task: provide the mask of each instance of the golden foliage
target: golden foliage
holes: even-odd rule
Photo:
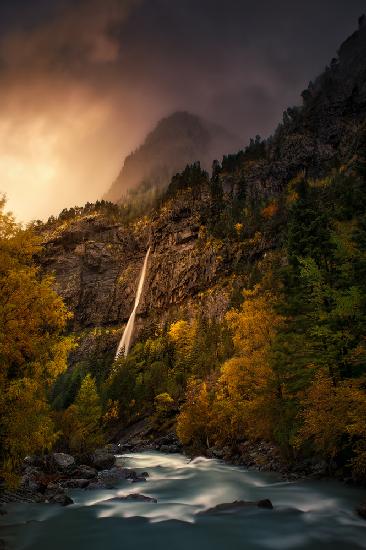
[[[108,399],[107,402],[106,406],[106,410],[102,418],[102,420],[103,426],[107,427],[108,425],[113,423],[114,422],[118,421],[119,417],[120,404],[118,400],[116,400]]]
[[[3,432],[2,442],[5,458],[2,471],[5,478],[12,486],[17,479],[14,473],[20,461],[27,454],[31,454],[42,451],[49,450],[57,439],[50,413],[50,408],[46,400],[44,390],[40,382],[27,378],[9,382],[4,389],[0,399],[0,407],[3,414],[1,425]]]
[[[356,473],[366,475],[366,394],[362,386],[362,381],[353,379],[340,382],[336,385],[327,372],[319,370],[302,403],[303,409],[301,414],[303,425],[296,439],[296,445],[299,447],[307,441],[311,441],[317,451],[329,458],[333,458],[343,449],[345,436],[354,447],[355,456],[351,463]]]
[[[199,447],[206,447],[208,442],[210,415],[211,408],[208,393],[207,384],[194,379],[189,379],[187,387],[186,400],[178,417],[177,424],[177,434],[182,443],[186,445],[193,443]]]
[[[174,399],[166,392],[156,395],[154,401],[156,412],[159,414],[164,414],[171,410],[174,404]]]
[[[262,290],[259,286],[251,291],[244,291],[245,301],[239,310],[231,310],[225,317],[231,332],[234,345],[235,356],[226,361],[221,368],[220,375],[216,382],[212,382],[209,390],[206,382],[190,380],[187,390],[185,403],[178,418],[177,434],[184,444],[194,443],[204,448],[208,443],[224,445],[232,443],[238,436],[253,439],[271,436],[272,419],[269,413],[273,396],[273,375],[269,362],[270,346],[284,319],[273,310],[274,298],[270,292]]]
[[[270,419],[266,413],[270,406],[272,381],[273,375],[269,362],[269,351],[276,332],[283,322],[283,318],[274,312],[273,308],[274,298],[270,292],[261,290],[258,285],[253,291],[244,291],[245,301],[239,311],[231,311],[225,316],[232,333],[235,352],[235,356],[224,363],[221,370],[221,375],[218,381],[214,409],[218,417],[217,426],[224,425],[228,432],[228,418],[231,431],[227,436],[234,438],[236,433],[240,433],[249,438],[269,437],[271,430]],[[216,430],[216,437],[221,438],[220,430]]]
[[[238,222],[239,223],[236,223],[234,227],[235,227],[236,233],[237,233],[239,237],[240,236],[244,228],[244,225],[243,224]]]
[[[172,342],[174,343],[179,356],[183,358],[191,354],[194,343],[197,327],[197,321],[195,320],[190,322],[183,320],[178,320],[169,327],[168,335]]]
[[[42,451],[49,448],[55,440],[55,436],[46,397],[47,389],[58,374],[66,368],[67,355],[72,345],[71,340],[61,335],[70,316],[61,299],[52,288],[53,280],[49,277],[42,277],[32,261],[32,256],[40,251],[39,239],[29,230],[24,230],[15,221],[12,215],[4,212],[5,201],[1,199],[0,204],[0,396],[0,409],[1,415],[0,426],[2,455],[0,461],[8,479],[17,465],[27,454]]]
[[[261,212],[262,216],[266,219],[270,219],[273,218],[278,211],[278,205],[274,202],[272,202],[263,208]]]
[[[239,311],[232,310],[226,314],[226,319],[232,332],[235,349],[237,355],[246,355],[257,352],[264,353],[268,352],[277,331],[283,321],[283,317],[275,313],[273,309],[275,302],[275,298],[270,291],[262,291],[260,286],[257,285],[253,290],[244,290],[244,296],[245,300]]]

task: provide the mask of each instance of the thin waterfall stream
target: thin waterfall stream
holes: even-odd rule
[[[143,288],[146,275],[148,259],[151,251],[151,247],[149,247],[146,253],[139,281],[137,290],[133,309],[131,313],[127,324],[125,328],[121,339],[116,352],[115,359],[117,359],[123,352],[125,357],[128,355],[129,350],[134,327],[136,313],[140,300]]]

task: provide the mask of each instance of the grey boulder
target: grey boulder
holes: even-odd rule
[[[59,471],[63,472],[71,470],[75,465],[75,458],[69,454],[63,453],[54,453],[47,456],[47,463],[49,467],[53,470]]]
[[[115,465],[116,459],[114,455],[110,453],[103,451],[101,452],[96,452],[92,455],[91,460],[92,466],[98,470],[103,470],[112,468]]]

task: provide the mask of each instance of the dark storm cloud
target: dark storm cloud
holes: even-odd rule
[[[250,137],[258,133],[265,136],[272,132],[286,107],[299,101],[300,92],[323,68],[335,54],[338,46],[356,28],[357,18],[364,9],[364,1],[328,0],[317,2],[210,0],[1,0],[0,11],[0,164],[1,187],[7,191],[11,206],[23,217],[42,216],[72,203],[95,199],[104,191],[119,169],[125,154],[137,145],[158,118],[176,109],[184,109],[195,112],[223,125],[240,136],[244,146]],[[39,202],[29,199],[35,193],[39,195]]]
[[[121,34],[121,40],[129,54],[129,70],[136,79],[153,86],[154,92],[166,97],[174,97],[181,104],[212,117],[234,128],[245,140],[254,133],[266,134],[272,130],[286,105],[299,101],[299,93],[335,54],[339,44],[354,28],[365,3],[361,1],[350,2],[329,0],[304,2],[282,1],[253,2],[229,0],[225,2],[218,0],[201,1],[189,0],[174,2],[167,0],[158,0],[139,4]]]

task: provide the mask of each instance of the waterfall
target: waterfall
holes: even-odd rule
[[[131,313],[127,324],[125,328],[117,350],[115,357],[116,360],[123,352],[125,357],[128,355],[131,339],[133,332],[136,313],[140,300],[143,288],[147,268],[147,264],[151,248],[150,246],[146,254],[141,272],[134,305],[133,309]]]

